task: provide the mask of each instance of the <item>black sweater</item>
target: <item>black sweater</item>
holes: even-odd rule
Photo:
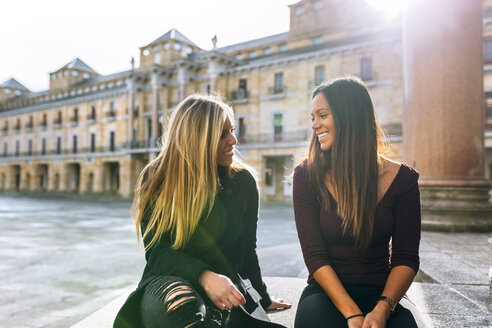
[[[322,266],[329,265],[334,269],[342,283],[384,286],[391,268],[401,265],[409,266],[417,273],[419,266],[419,250],[421,218],[420,195],[418,185],[418,173],[403,163],[386,193],[377,205],[374,220],[372,242],[366,249],[354,249],[355,240],[352,235],[343,233],[342,226],[342,219],[337,215],[337,203],[332,199],[332,206],[328,209],[321,205],[315,192],[307,177],[307,165],[303,163],[295,168],[293,183],[293,194],[296,225],[305,262],[309,272],[308,283],[314,283],[313,273]],[[390,238],[392,247],[390,252]]]
[[[246,169],[235,174],[232,179],[227,178],[223,167],[219,167],[219,176],[223,188],[217,195],[211,212],[208,217],[202,217],[186,247],[177,251],[170,246],[170,237],[168,233],[162,235],[159,242],[146,251],[145,255],[147,263],[141,280],[137,289],[128,299],[120,311],[115,322],[115,327],[125,327],[138,326],[140,321],[139,310],[140,299],[144,288],[150,280],[157,276],[164,276],[169,275],[181,277],[190,282],[205,300],[210,302],[206,294],[198,282],[199,277],[205,269],[228,276],[233,282],[237,282],[237,272],[244,278],[249,278],[253,286],[262,296],[261,302],[263,307],[269,306],[271,301],[261,277],[260,269],[256,251],[256,232],[258,216],[258,192],[256,181]],[[149,240],[144,240],[145,245]],[[145,217],[142,224],[145,225]]]

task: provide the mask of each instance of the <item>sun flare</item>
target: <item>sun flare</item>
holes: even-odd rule
[[[382,12],[390,16],[392,16],[402,12],[403,11],[406,4],[409,0],[364,0],[370,5],[377,10]]]

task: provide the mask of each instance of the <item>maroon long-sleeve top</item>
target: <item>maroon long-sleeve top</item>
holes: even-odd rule
[[[374,221],[373,234],[370,246],[362,250],[354,248],[355,240],[350,233],[344,234],[342,230],[342,219],[337,214],[337,205],[335,200],[331,198],[331,209],[321,205],[315,192],[307,177],[307,164],[303,163],[295,168],[293,182],[293,194],[295,218],[299,238],[305,262],[309,272],[308,283],[314,283],[313,273],[323,266],[330,264],[343,284],[356,284],[384,286],[391,268],[402,265],[408,266],[417,272],[419,265],[419,257],[418,252],[420,239],[421,217],[420,194],[418,186],[418,173],[403,163],[389,188],[377,206]]]

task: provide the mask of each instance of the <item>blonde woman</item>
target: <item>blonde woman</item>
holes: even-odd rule
[[[296,224],[305,262],[309,272],[308,285],[301,295],[295,321],[295,328],[335,327],[380,328],[417,328],[415,318],[409,310],[413,306],[406,300],[402,299],[418,270],[421,215],[417,172],[408,166],[383,157],[383,135],[376,118],[372,102],[366,86],[357,77],[345,77],[324,83],[314,90],[311,113],[313,134],[311,140],[308,159],[294,169],[293,194]]]
[[[265,309],[287,308],[291,306],[281,301],[272,301],[262,280],[256,250],[256,231],[258,215],[258,189],[250,169],[235,156],[234,118],[232,109],[217,97],[194,95],[183,100],[173,112],[163,143],[162,150],[158,157],[147,165],[138,179],[132,211],[138,236],[142,235],[147,263],[137,290],[128,298],[115,320],[114,327],[176,328],[189,327],[246,327],[251,316],[238,308],[254,312],[257,302]],[[241,288],[241,278],[249,280],[257,293],[252,297]],[[257,327],[280,327],[264,319]]]

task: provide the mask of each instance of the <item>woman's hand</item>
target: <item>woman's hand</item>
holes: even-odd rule
[[[283,309],[287,309],[291,308],[291,304],[285,303],[282,299],[274,297],[271,297],[272,301],[272,303],[267,308],[267,310],[274,310]]]
[[[362,328],[386,328],[386,322],[389,317],[390,313],[390,308],[388,303],[380,301],[372,311],[366,315]]]
[[[365,321],[364,317],[362,316],[359,316],[351,318],[347,321],[348,328],[362,328]]]
[[[205,270],[199,277],[199,282],[204,289],[211,301],[221,310],[230,309],[246,303],[244,296],[239,292],[230,279],[226,276],[218,274],[209,270]]]

